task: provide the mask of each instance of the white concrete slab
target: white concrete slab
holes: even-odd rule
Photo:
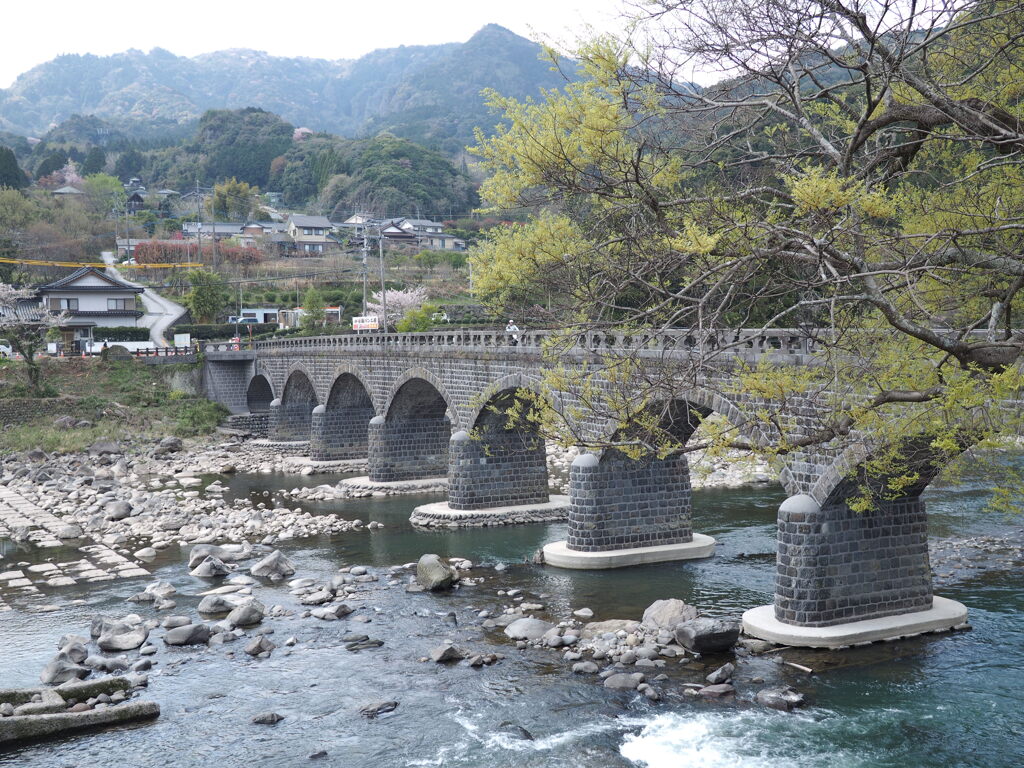
[[[903,638],[930,632],[949,631],[967,620],[967,608],[959,602],[934,595],[932,607],[927,610],[822,627],[803,627],[784,623],[776,619],[773,605],[760,606],[746,611],[742,617],[743,630],[746,634],[768,641],[789,646],[819,648],[834,648]]]
[[[544,564],[556,567],[571,569],[608,569],[663,562],[706,558],[713,556],[716,543],[715,538],[694,532],[692,541],[687,543],[597,552],[580,552],[568,549],[566,541],[554,542],[543,547]]]
[[[570,507],[569,497],[562,495],[550,495],[548,501],[531,504],[507,506],[470,510],[453,510],[447,501],[427,504],[415,507],[409,521],[414,525],[433,527],[477,527],[563,520],[567,519]]]

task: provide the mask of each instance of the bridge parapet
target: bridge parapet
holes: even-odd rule
[[[687,357],[696,353],[723,352],[743,358],[758,358],[764,355],[790,359],[793,364],[805,363],[817,351],[819,331],[808,329],[693,330],[679,329],[656,332],[652,331],[622,332],[589,331],[577,334],[573,344],[561,352],[581,355],[619,352],[659,357]],[[551,331],[526,331],[513,334],[502,331],[445,330],[420,333],[357,333],[328,336],[286,338],[255,342],[255,351],[264,353],[339,350],[362,351],[390,349],[422,351],[451,348],[482,351],[497,350],[523,355],[538,356],[547,345],[566,342],[564,335]],[[207,344],[219,354],[227,350],[228,343]]]

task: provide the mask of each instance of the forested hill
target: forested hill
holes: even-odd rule
[[[159,48],[146,53],[134,50],[110,56],[62,55],[21,75],[10,89],[0,90],[0,130],[37,137],[74,114],[95,115],[130,130],[136,138],[171,132],[198,119],[206,110],[257,106],[277,114],[292,124],[351,137],[377,134],[381,129],[453,155],[471,140],[473,126],[489,127],[497,121],[484,105],[479,91],[486,86],[517,98],[537,94],[539,88],[557,86],[562,78],[539,58],[540,46],[497,25],[486,25],[467,42],[377,50],[357,60],[330,61],[306,58],[282,58],[251,50],[226,50],[186,59]]]

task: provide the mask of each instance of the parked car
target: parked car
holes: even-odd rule
[[[13,350],[8,339],[0,339],[0,359],[9,359],[13,357]]]

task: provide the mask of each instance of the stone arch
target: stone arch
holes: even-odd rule
[[[368,450],[368,426],[375,413],[371,396],[358,371],[353,367],[346,366],[338,370],[325,399],[325,403],[312,410],[310,457],[316,461],[335,461],[366,457]]]
[[[472,430],[472,435],[462,430],[453,436],[450,451],[449,474],[449,505],[452,509],[467,510],[535,504],[544,504],[549,501],[546,447],[542,436],[527,423],[509,420],[508,415],[522,389],[538,390],[537,382],[517,374],[505,377],[488,388],[468,422]]]
[[[388,399],[384,415],[371,419],[369,427],[369,478],[376,482],[389,482],[439,477],[447,475],[453,411],[451,401],[438,378],[421,369],[412,369],[400,378]]]
[[[352,364],[340,364],[331,372],[330,385],[325,393],[324,404],[330,407],[331,400],[334,395],[335,388],[343,377],[349,377],[357,382],[370,400],[372,406],[376,406],[373,387],[370,383],[371,378],[368,372],[360,366]]]
[[[396,380],[389,393],[380,412],[383,416],[387,418],[400,391],[411,381],[419,379],[427,383],[438,393],[445,403],[447,416],[453,426],[460,426],[456,407],[452,398],[440,378],[432,372],[422,367],[416,367],[406,371]]]
[[[306,441],[310,439],[312,411],[319,403],[312,377],[302,365],[295,365],[290,368],[285,380],[280,399],[273,402],[277,403],[276,413],[272,416],[271,438],[280,441]]]
[[[251,413],[265,413],[269,411],[271,403],[275,398],[271,384],[268,378],[262,374],[258,373],[250,379],[247,389],[246,396],[248,411]]]

